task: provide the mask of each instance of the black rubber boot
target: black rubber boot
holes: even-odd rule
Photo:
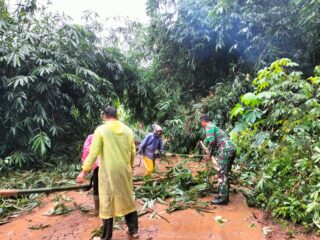
[[[130,213],[126,215],[125,216],[126,223],[128,227],[128,229],[127,234],[132,238],[137,238],[139,237],[138,230],[138,218],[137,211]]]
[[[216,199],[211,200],[211,204],[218,205],[227,205],[229,202],[229,197],[224,197],[220,196],[219,198],[219,196],[215,198]]]
[[[101,239],[102,240],[112,240],[113,223],[113,218],[108,218],[110,219],[103,219],[103,233]]]
[[[94,214],[95,216],[99,216],[99,204],[100,204],[99,200],[99,196],[98,195],[94,195],[93,197],[94,203],[94,209],[95,207]]]

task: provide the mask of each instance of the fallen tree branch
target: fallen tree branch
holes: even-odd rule
[[[147,206],[144,206],[150,214],[151,213],[152,213],[158,216],[168,223],[170,223],[170,221],[164,217],[159,214],[158,212],[151,208]],[[142,205],[144,205],[144,203],[139,203]]]

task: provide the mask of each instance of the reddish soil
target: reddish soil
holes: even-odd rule
[[[278,225],[272,225],[270,220],[266,219],[264,213],[256,209],[250,208],[246,205],[245,198],[240,194],[232,194],[229,205],[225,206],[210,207],[210,213],[204,212],[199,213],[192,209],[178,211],[168,214],[165,205],[155,204],[154,209],[157,213],[156,215],[149,213],[139,218],[139,227],[140,239],[159,240],[171,240],[169,239],[186,240],[199,239],[204,240],[208,239],[217,240],[259,240],[270,239],[274,240],[289,239],[285,229],[280,228]],[[86,192],[82,192],[70,191],[56,194],[64,194],[72,199],[74,203],[91,209],[90,213],[84,213],[79,210],[75,210],[65,215],[53,216],[46,216],[42,214],[53,207],[51,199],[56,195],[52,194],[48,197],[43,197],[43,206],[35,208],[31,212],[22,214],[11,221],[10,223],[0,226],[0,239],[3,240],[63,240],[89,240],[93,230],[98,229],[102,222],[99,218],[92,215],[93,204],[92,195]],[[125,224],[121,223],[120,226],[123,230],[114,230],[113,240],[123,240],[127,239],[125,232]],[[319,237],[303,235],[294,235],[295,239],[306,240],[320,240]],[[135,175],[143,175],[145,170],[142,163],[140,167],[135,169]],[[33,226],[41,225],[48,225],[45,229],[35,230],[29,228]],[[217,215],[226,220],[223,224],[217,223],[214,219]],[[269,227],[273,231],[266,236],[263,234],[263,227]],[[158,166],[162,172],[167,165],[164,161]],[[209,201],[212,197],[203,198],[203,201]],[[137,201],[138,208],[141,207]],[[74,207],[72,202],[70,207]],[[157,215],[158,214],[162,216],[162,218]]]

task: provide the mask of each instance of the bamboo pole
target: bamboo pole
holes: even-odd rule
[[[178,156],[181,157],[196,158],[201,158],[206,156],[206,155],[190,154],[186,154],[170,153],[165,153],[165,156],[172,157]]]
[[[4,197],[8,197],[21,195],[25,194],[42,193],[49,193],[61,191],[65,191],[81,189],[88,187],[89,187],[89,184],[81,184],[83,185],[64,186],[55,187],[47,188],[43,188],[25,189],[0,189],[0,196]]]

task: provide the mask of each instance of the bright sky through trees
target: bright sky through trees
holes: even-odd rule
[[[145,7],[146,0],[49,0],[37,0],[38,3],[45,4],[51,1],[50,9],[54,11],[63,12],[67,15],[71,17],[76,23],[81,23],[81,17],[83,16],[83,12],[87,10],[98,13],[99,16],[103,19],[110,17],[122,16],[126,16],[133,20],[137,20],[144,23],[148,21],[145,11],[146,5]],[[6,2],[10,4],[12,8],[14,6],[14,0],[7,0]],[[22,1],[16,0],[16,2],[24,2]]]

